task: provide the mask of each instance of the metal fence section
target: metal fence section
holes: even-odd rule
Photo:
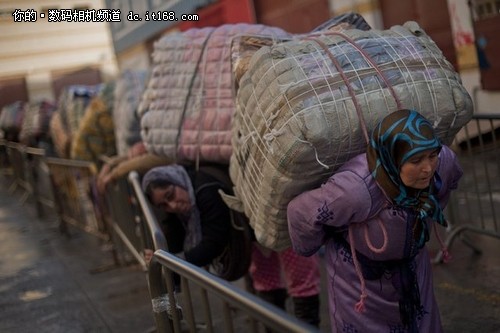
[[[117,248],[117,252],[123,256],[126,253],[130,253],[133,257],[143,268],[146,272],[147,268],[142,252],[146,248],[153,248],[146,245],[145,232],[144,227],[146,223],[143,222],[144,218],[136,203],[136,199],[127,178],[123,177],[118,179],[111,183],[106,187],[105,198],[105,218],[108,219],[108,225],[113,228],[114,243]],[[126,251],[121,250],[120,244],[124,245]],[[126,258],[121,261],[128,261]]]
[[[55,204],[52,185],[50,179],[49,170],[45,160],[45,150],[43,149],[31,147],[25,147],[25,165],[27,165],[27,177],[29,180],[31,194],[35,203],[37,214],[39,218],[43,218],[46,214],[47,209],[55,212]]]
[[[449,226],[446,235],[445,243],[449,248],[457,237],[477,253],[481,252],[480,247],[472,242],[467,237],[467,233],[475,233],[500,239],[500,141],[500,115],[475,115],[469,124],[458,133],[452,146],[456,152],[465,174],[460,181],[458,189],[452,192],[448,206],[446,211],[449,219]],[[438,262],[442,261],[442,252],[439,252],[433,261]]]
[[[33,200],[36,206],[37,215],[40,218],[44,217],[45,209],[48,208],[54,210],[54,199],[52,193],[52,187],[49,177],[49,171],[45,161],[45,153],[44,149],[29,147],[19,143],[2,140],[0,143],[0,166],[2,174],[8,176],[11,181],[8,191],[12,194],[19,189],[23,192],[21,198],[23,204],[29,199]]]
[[[113,264],[93,269],[94,272],[101,272],[120,265],[120,263],[116,247],[113,242],[112,232],[104,217],[103,208],[104,203],[97,194],[95,179],[97,176],[97,170],[95,164],[91,162],[50,157],[46,157],[45,160],[49,170],[49,175],[53,190],[55,205],[60,221],[60,230],[64,233],[69,234],[67,226],[71,225],[80,229],[100,239],[104,242],[103,246],[110,250],[113,260]]]
[[[96,199],[94,184],[97,171],[95,165],[90,162],[49,157],[46,161],[49,171],[50,178],[54,192],[54,197],[56,205],[61,221],[61,231],[67,228],[66,224],[70,224],[98,237],[104,240],[109,240],[109,234],[98,208],[99,203]]]
[[[0,139],[0,173],[5,176],[12,176],[13,171],[8,157],[7,148],[7,140],[3,139]]]
[[[26,152],[25,146],[19,143],[13,142],[8,142],[6,145],[8,160],[12,168],[13,181],[11,185],[8,190],[12,195],[17,189],[22,189],[23,193],[21,199],[23,205],[33,191],[29,179],[29,175],[27,163]]]
[[[210,273],[206,270],[190,264],[167,252],[167,243],[149,203],[143,194],[137,172],[131,172],[128,177],[140,206],[155,249],[154,256],[148,268],[148,276],[151,300],[158,332],[182,332],[186,331],[195,332],[201,327],[208,332],[233,332],[237,331],[252,332],[263,332],[266,328],[280,332],[320,332],[316,328],[300,321],[286,312],[227,282]],[[174,273],[179,275],[181,280],[181,302],[177,300],[173,277]],[[176,311],[177,305],[182,306],[182,312]],[[217,321],[213,318],[220,318],[222,313],[223,322]],[[198,296],[191,292],[195,289],[199,290]]]
[[[171,296],[175,292],[170,282],[173,272],[181,276],[182,296],[181,303],[187,331],[194,332],[201,326],[208,332],[262,332],[269,330],[276,332],[320,332],[316,328],[295,318],[284,311],[233,285],[226,281],[219,278],[200,268],[190,264],[163,250],[157,250],[154,255],[149,272],[149,282],[158,285],[161,275],[161,269],[165,269],[167,280],[167,290],[157,290],[158,293],[151,295],[153,303],[153,311],[161,311],[168,321],[169,304],[177,304],[176,298]],[[184,331],[180,321],[179,311],[171,311],[172,317],[167,326],[167,332],[180,332]],[[199,288],[199,295],[194,295],[192,286]],[[221,318],[222,313],[222,322],[216,322],[214,318]],[[196,315],[201,313],[201,321]]]
[[[59,219],[59,227],[61,232],[68,234],[68,224],[78,228],[97,237],[105,242],[106,247],[111,250],[114,261],[113,267],[120,265],[120,258],[124,262],[129,262],[130,254],[146,271],[146,264],[141,252],[145,248],[143,226],[141,214],[136,211],[138,206],[132,203],[135,198],[126,177],[109,184],[103,197],[98,194],[95,185],[97,174],[96,166],[91,162],[50,157],[46,157],[44,149],[29,147],[19,143],[4,141],[0,141],[0,153],[2,173],[8,176],[10,181],[9,192],[13,193],[19,189],[23,191],[21,198],[23,204],[29,199],[34,202],[38,218],[44,218],[47,209],[51,210]]]

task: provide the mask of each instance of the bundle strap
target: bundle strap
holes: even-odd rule
[[[358,102],[356,96],[349,79],[343,70],[340,64],[330,50],[327,44],[317,38],[311,37],[306,37],[305,39],[314,41],[324,50],[329,58],[332,62],[345,83],[354,105],[366,143],[369,144],[369,136],[365,120],[362,113],[361,107]],[[326,35],[335,35],[341,37],[356,49],[373,68],[376,72],[378,76],[385,84],[394,99],[398,109],[402,109],[402,104],[390,82],[377,64],[362,48],[358,46],[354,40],[340,32],[330,31],[323,34]]]
[[[351,224],[348,231],[349,243],[355,269],[357,275],[361,285],[361,292],[359,301],[355,305],[355,311],[360,313],[365,311],[365,300],[367,297],[366,289],[366,285],[357,256],[355,248],[355,244],[353,234],[353,229],[356,225]]]
[[[358,50],[365,59],[375,70],[380,78],[385,84],[389,90],[396,103],[398,109],[402,108],[401,102],[396,93],[393,87],[390,83],[385,75],[378,66],[368,54],[361,48],[357,45],[355,41],[346,35],[340,32],[330,31],[323,33],[326,35],[334,35],[339,36],[346,40],[350,44],[357,50]]]
[[[368,231],[368,227],[367,225],[363,226],[365,227],[364,231],[364,235],[366,243],[369,249],[375,253],[379,254],[384,252],[385,251],[387,247],[388,239],[387,231],[385,226],[379,217],[376,218],[376,219],[381,229],[383,236],[383,243],[381,247],[380,248],[376,248],[373,244],[369,238]]]
[[[359,104],[355,93],[351,85],[349,78],[347,77],[340,64],[331,52],[326,44],[322,41],[316,38],[310,37],[306,37],[306,39],[311,40],[317,43],[324,51],[336,68],[341,77],[345,83],[348,90],[350,96],[353,102],[358,118],[360,121],[360,125],[364,136],[367,143],[369,143],[369,137],[364,118],[362,114],[361,106]]]

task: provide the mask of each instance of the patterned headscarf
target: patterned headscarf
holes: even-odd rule
[[[418,247],[422,247],[429,238],[429,233],[425,221],[428,216],[443,226],[447,225],[438,201],[434,195],[441,182],[438,174],[436,172],[428,188],[421,190],[412,189],[404,185],[400,177],[401,166],[414,155],[426,150],[441,148],[441,143],[429,121],[416,111],[403,109],[392,113],[385,117],[374,129],[367,150],[368,165],[372,175],[385,193],[396,205],[413,209],[416,213],[417,222],[413,234]]]
[[[191,180],[184,167],[177,165],[169,165],[152,168],[144,176],[142,182],[142,189],[145,192],[151,182],[161,180],[182,188],[188,192],[191,204],[190,215],[178,215],[183,224],[186,231],[186,236],[184,242],[184,251],[191,249],[201,241],[201,228],[200,215],[196,203],[195,192]]]

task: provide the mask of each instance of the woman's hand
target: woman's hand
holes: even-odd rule
[[[144,249],[143,253],[146,264],[149,265],[150,262],[153,257],[154,251],[151,249]]]

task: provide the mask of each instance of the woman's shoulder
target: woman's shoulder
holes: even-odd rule
[[[354,184],[352,185],[358,184],[355,186],[366,187],[370,193],[374,191],[372,190],[377,187],[375,179],[372,176],[370,171],[368,167],[368,163],[366,158],[366,154],[360,154],[351,159],[340,167],[334,174],[331,178],[337,179],[342,178],[346,178]],[[375,192],[372,194],[376,194],[376,190]]]
[[[439,155],[439,163],[438,167],[437,172],[442,180],[445,190],[457,188],[458,180],[462,177],[463,173],[463,169],[460,165],[458,158],[456,154],[452,149],[447,146],[443,146]]]
[[[461,177],[462,171],[456,153],[450,148],[447,146],[443,146],[439,155],[439,160],[440,160],[438,168],[438,172],[442,175],[453,174],[458,173]]]
[[[457,156],[454,150],[449,147],[450,146],[443,145],[440,152],[439,157],[441,160],[452,161],[454,162],[457,158]]]
[[[369,169],[366,157],[366,154],[360,154],[351,159],[339,168],[330,178],[331,184],[330,186],[336,186],[340,184],[345,184],[344,188],[346,188],[345,194],[345,199],[351,202],[358,202],[359,207],[369,205],[369,211],[368,216],[375,214],[385,203],[386,199],[383,193],[378,186]]]

